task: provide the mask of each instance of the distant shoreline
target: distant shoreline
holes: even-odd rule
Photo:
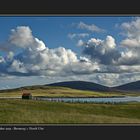
[[[100,97],[91,96],[79,97],[80,96],[68,97],[60,97],[62,96],[55,97],[41,96],[36,96],[34,97],[43,98],[55,98],[53,99],[58,98],[125,98],[127,96],[98,96]]]

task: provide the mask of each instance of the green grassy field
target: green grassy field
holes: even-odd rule
[[[140,123],[140,103],[117,104],[113,105],[114,104],[93,104],[85,103],[87,104],[73,103],[64,103],[56,102],[38,101],[32,100],[12,99],[13,100],[5,99],[1,99],[0,102],[0,123],[30,123],[35,123],[35,124],[39,123],[43,123],[47,124],[52,123],[59,124],[72,123],[70,124],[89,123],[136,123]]]
[[[139,94],[137,93],[129,93],[113,92],[103,92],[87,91],[79,90],[67,88],[61,87],[48,87],[46,88],[27,88],[27,89],[23,91],[25,92],[29,92],[34,96],[40,96],[57,97],[104,97],[121,96],[125,96],[127,95],[132,96],[136,96]],[[0,97],[21,97],[22,93],[22,91],[20,90],[13,90],[11,91],[0,91]]]
[[[117,104],[104,104],[84,103],[86,104],[78,103],[66,103],[42,101],[33,100],[11,99],[0,99],[0,124],[3,123],[36,123],[56,123],[60,124],[69,123],[73,124],[86,123],[136,123],[140,123],[140,103]],[[84,91],[61,87],[52,87],[38,88],[30,87],[25,90],[24,88],[24,92],[30,92],[33,96],[37,96],[60,97],[110,97],[115,96],[113,97],[120,96],[136,96],[140,93],[132,93],[104,92]],[[22,93],[21,89],[14,89],[16,90],[4,91],[0,91],[0,97],[21,97]]]

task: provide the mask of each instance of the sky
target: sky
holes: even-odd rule
[[[107,86],[116,86],[131,82],[140,80],[140,17],[128,16],[1,16],[0,19],[0,83],[0,89],[14,88],[23,86],[48,84],[56,82],[80,80],[93,82]]]

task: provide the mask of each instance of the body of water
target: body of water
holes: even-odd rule
[[[42,97],[38,97],[35,99],[40,100],[48,101],[61,102],[66,102],[77,103],[75,102],[79,103],[77,102],[82,103],[116,103],[131,102],[140,102],[140,96],[135,97],[127,96],[125,97],[105,97],[99,98],[101,97],[95,98],[91,97],[93,98],[88,97],[90,98],[82,97],[68,97],[64,98],[66,97],[58,98]]]

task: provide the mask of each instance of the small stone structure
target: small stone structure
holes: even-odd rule
[[[22,95],[22,99],[32,99],[32,97],[31,93],[23,93]]]

